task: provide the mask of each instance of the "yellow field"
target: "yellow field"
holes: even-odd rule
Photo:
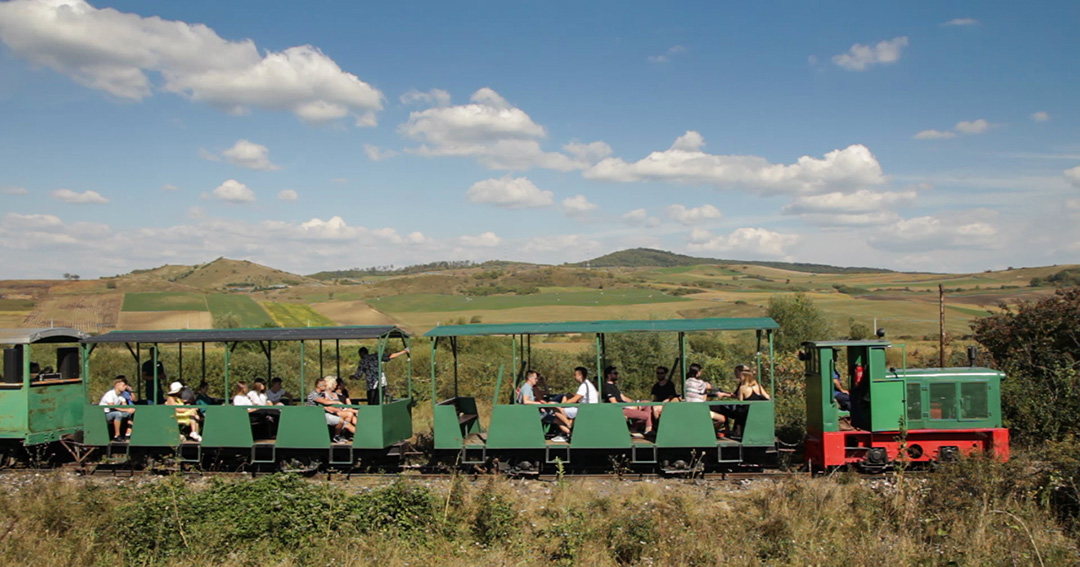
[[[123,294],[113,293],[111,294],[77,295],[65,295],[53,296],[37,303],[33,311],[27,315],[20,326],[27,327],[45,327],[54,326],[70,327],[89,332],[96,332],[114,329],[117,325],[117,319],[123,299]]]
[[[209,329],[213,327],[213,320],[210,312],[204,311],[169,311],[165,312],[120,312],[117,328],[127,330],[201,329]]]
[[[318,313],[325,316],[341,325],[364,325],[397,324],[397,321],[383,313],[372,308],[366,303],[362,301],[344,301],[340,302],[313,303],[311,307]]]

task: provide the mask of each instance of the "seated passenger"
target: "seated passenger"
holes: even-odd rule
[[[551,438],[555,442],[567,442],[571,431],[569,426],[570,422],[565,413],[554,410],[562,408],[541,408],[541,422],[546,423],[554,423],[562,434]],[[532,369],[526,372],[525,381],[518,390],[516,403],[520,404],[545,405],[548,403],[537,399],[534,389],[540,375]]]
[[[125,391],[129,391],[130,387],[124,377],[119,377],[114,380],[113,388],[106,392],[99,401],[99,405],[108,407],[104,410],[107,422],[112,424],[113,434],[111,441],[116,442],[123,441],[130,437],[131,429],[130,422],[136,409],[124,407],[115,407],[131,405],[129,401],[123,395]],[[126,421],[128,426],[122,435],[121,431]]]
[[[326,386],[324,394],[327,399],[332,400],[332,403],[337,404],[349,405],[351,403],[347,396],[342,394],[341,382],[337,377],[332,375],[325,378]],[[347,423],[355,426],[357,422],[357,411],[350,408],[336,408],[338,416],[342,418]]]
[[[195,405],[221,405],[224,400],[213,397],[209,395],[209,383],[203,380],[199,385],[197,391]]]
[[[274,405],[284,405],[284,399],[288,399],[288,395],[283,388],[283,380],[279,377],[273,377],[270,382],[270,386],[266,394],[268,402]]]
[[[251,400],[251,405],[258,406],[263,406],[270,405],[266,395],[266,382],[262,377],[254,379],[251,390],[246,395]]]
[[[339,409],[331,406],[336,402],[326,397],[325,393],[326,389],[326,379],[321,378],[316,381],[314,390],[308,394],[306,401],[306,405],[311,406],[320,406],[324,408],[326,416],[326,424],[334,428],[333,441],[339,443],[347,441],[341,435],[343,430],[347,430],[351,433],[355,433],[355,428],[344,420],[338,415]]]
[[[736,393],[739,400],[752,401],[761,401],[770,399],[769,395],[757,381],[753,370],[748,368],[742,371],[740,378],[740,384]]]
[[[696,365],[691,365],[687,373],[687,377],[684,384],[686,401],[698,403],[706,401],[708,392],[712,389],[712,385],[704,380],[700,377],[698,368],[695,368]],[[710,407],[710,418],[719,425],[725,424],[727,420],[726,416],[718,411],[716,407]]]
[[[616,384],[619,374],[615,366],[608,366],[605,370],[605,382],[603,386],[602,397],[605,402],[612,403],[633,403],[634,401],[623,394]],[[644,426],[644,434],[635,432],[631,436],[638,438],[653,435],[653,414],[651,410],[640,407],[628,406],[621,409],[625,417],[635,422],[642,422]]]
[[[574,369],[574,378],[580,384],[575,394],[564,399],[562,403],[590,403],[594,404],[599,402],[599,396],[595,386],[590,383],[587,378],[588,372],[586,368],[579,366]],[[571,421],[577,418],[578,408],[573,407],[561,408],[565,416]]]
[[[176,419],[181,428],[186,428],[190,430],[188,437],[192,440],[198,442],[202,440],[199,431],[200,416],[198,408],[179,408],[174,411]],[[170,386],[169,390],[166,394],[165,405],[180,406],[185,404],[180,397],[184,388],[180,382],[173,382]]]
[[[249,396],[249,390],[246,382],[241,381],[233,385],[232,392],[232,405],[237,406],[253,406],[252,402]]]
[[[657,382],[653,386],[651,392],[652,402],[666,402],[679,401],[680,398],[673,382],[670,380],[667,367],[659,366],[656,369]],[[654,420],[658,420],[663,412],[663,405],[650,406],[654,416]]]
[[[840,374],[834,370],[832,379],[834,400],[835,398],[841,411],[850,411],[850,395],[848,390],[844,389],[840,380]]]

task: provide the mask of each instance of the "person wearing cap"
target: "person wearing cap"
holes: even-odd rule
[[[107,422],[112,424],[114,436],[110,439],[114,442],[124,441],[126,436],[130,436],[130,423],[136,408],[120,407],[130,405],[130,401],[123,394],[131,390],[124,376],[118,376],[114,381],[113,387],[103,395],[99,402],[99,406],[109,406],[104,409]],[[126,421],[128,423],[127,430],[122,435],[122,429]]]
[[[186,428],[190,430],[188,438],[199,443],[202,439],[199,430],[199,418],[200,416],[198,408],[179,408],[175,410],[175,417],[177,422],[181,429]],[[183,384],[179,382],[172,382],[166,394],[165,405],[178,406],[183,406],[184,402],[180,397],[184,388]]]

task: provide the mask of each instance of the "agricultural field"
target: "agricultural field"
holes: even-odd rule
[[[56,326],[71,327],[87,332],[99,332],[115,328],[123,299],[123,294],[90,294],[86,295],[61,295],[48,298],[36,303],[33,310],[22,320],[21,327],[45,327]]]
[[[238,316],[241,328],[260,327],[268,324],[273,325],[274,321],[260,305],[247,295],[221,294],[206,295],[206,302],[213,317],[219,317],[231,313]]]
[[[316,303],[311,305],[313,310],[340,325],[358,325],[403,324],[403,322],[387,315],[373,308],[363,301],[336,301],[334,302]]]
[[[261,304],[265,309],[281,327],[306,327],[337,326],[335,321],[315,311],[310,305],[289,303],[266,302]]]
[[[160,330],[183,329],[208,329],[214,327],[210,311],[151,311],[145,312],[121,311],[115,328],[127,330]]]
[[[687,301],[686,299],[665,294],[659,291],[636,289],[614,289],[612,290],[600,290],[542,293],[523,295],[496,295],[475,297],[454,295],[424,294],[378,298],[371,301],[371,305],[388,313],[421,312],[481,311],[505,309],[516,309],[545,306],[568,306],[581,307],[604,306],[617,306],[679,302]]]
[[[208,311],[207,298],[202,294],[190,292],[140,292],[124,294],[122,311],[140,312],[163,311]]]

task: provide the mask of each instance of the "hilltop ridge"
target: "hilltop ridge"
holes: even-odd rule
[[[740,260],[719,259],[695,257],[652,248],[636,248],[615,252],[589,260],[568,265],[574,266],[607,267],[666,267],[689,266],[706,264],[749,265],[768,267],[800,272],[817,273],[893,273],[894,270],[866,267],[843,267],[823,264],[794,262]]]

